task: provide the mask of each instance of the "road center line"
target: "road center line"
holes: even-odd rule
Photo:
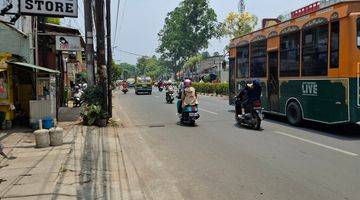
[[[214,112],[201,108],[199,110],[209,113],[214,115],[218,115],[219,114]]]
[[[320,143],[305,139],[289,134],[282,132],[278,131],[274,131],[275,133],[295,139],[312,144],[328,149],[342,153],[348,155],[353,156],[355,157],[360,155],[354,153],[337,148],[326,145]]]

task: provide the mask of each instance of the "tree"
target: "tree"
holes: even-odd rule
[[[123,74],[124,79],[127,79],[131,77],[135,77],[136,73],[136,66],[131,64],[125,63],[121,63],[119,64]]]
[[[113,61],[112,66],[112,73],[111,80],[114,85],[116,81],[120,79],[121,79],[122,71],[121,67],[119,66],[121,65],[115,64]]]
[[[201,53],[203,58],[209,58],[210,56],[209,52],[205,51],[206,52]]]
[[[255,15],[251,15],[251,14],[247,12],[239,13],[234,12],[230,12],[221,26],[221,31],[223,35],[229,36],[232,38],[236,38],[249,33],[253,31],[256,26],[257,25],[258,19]]]
[[[165,19],[165,25],[159,33],[158,35],[160,44],[157,50],[161,55],[162,59],[170,61],[173,72],[177,72],[189,57],[197,55],[199,51],[208,47],[208,43],[211,38],[218,37],[220,36],[218,29],[217,17],[215,11],[211,8],[209,6],[208,0],[182,0],[179,5],[173,11],[169,13]]]
[[[190,69],[192,72],[195,68],[197,63],[199,63],[202,59],[203,61],[203,56],[200,54],[197,55],[192,57],[191,57],[186,61],[184,65],[184,69]]]
[[[145,57],[145,56],[138,59],[137,68],[137,75],[141,76],[145,75],[146,76],[152,77],[150,78],[155,79],[162,77],[167,76],[169,75],[168,68],[169,62],[165,61],[166,60],[159,59],[155,56],[149,57]]]

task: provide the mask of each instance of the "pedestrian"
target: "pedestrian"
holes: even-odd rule
[[[4,158],[8,159],[8,157],[3,151],[4,147],[3,144],[0,143],[0,153]]]

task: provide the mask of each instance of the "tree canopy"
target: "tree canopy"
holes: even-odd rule
[[[204,59],[202,55],[200,54],[198,54],[198,55],[190,57],[185,63],[184,65],[184,69],[188,69],[193,70],[196,66],[196,64],[200,62],[200,61]]]
[[[164,26],[158,35],[160,44],[157,50],[165,60],[171,61],[172,70],[175,72],[179,70],[187,60],[189,58],[198,54],[198,52],[208,47],[209,40],[215,37],[219,37],[220,35],[218,27],[216,12],[209,6],[208,0],[182,0],[177,8],[167,15]]]
[[[136,67],[137,65],[137,75],[139,76],[143,76],[143,75],[151,77],[153,79],[157,79],[161,77],[166,77],[170,76],[169,67],[169,63],[161,59],[159,59],[155,56],[149,57],[144,56],[139,58]]]
[[[256,26],[258,22],[258,18],[255,16],[247,12],[239,13],[234,12],[230,12],[221,26],[222,34],[228,36],[232,38],[240,37],[241,36],[249,33],[253,31]]]

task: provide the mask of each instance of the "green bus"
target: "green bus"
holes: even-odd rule
[[[338,124],[355,123],[360,122],[360,1],[343,1],[324,6],[318,3],[299,9],[293,17],[287,21],[281,22],[235,39],[231,39],[229,52],[230,76],[229,80],[230,88],[230,100],[240,91],[246,81],[256,79],[260,80],[263,88],[262,101],[265,113],[269,113],[286,116],[291,124],[298,125],[302,120],[306,120],[328,124]]]

